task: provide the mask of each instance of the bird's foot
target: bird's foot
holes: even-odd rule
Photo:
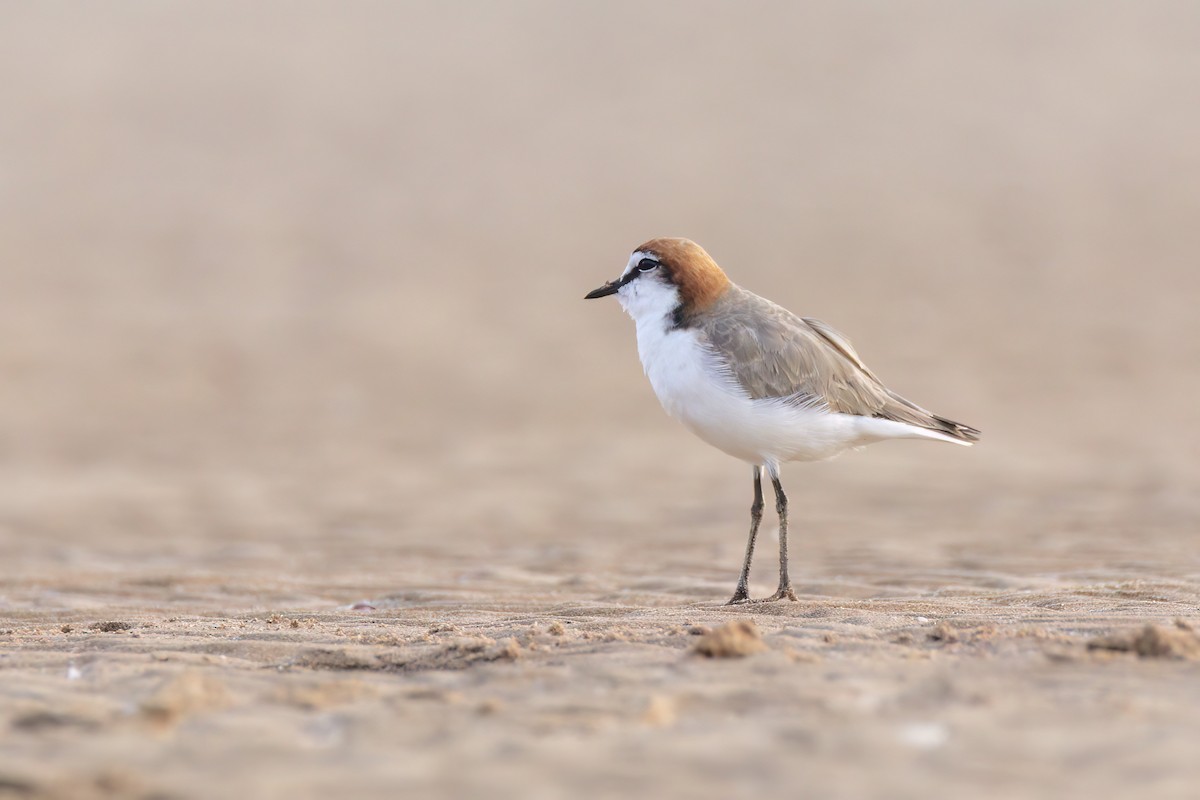
[[[763,598],[754,602],[767,603],[786,599],[798,603],[798,599],[790,584],[779,587],[775,594],[769,597]]]
[[[755,602],[749,598],[747,586],[739,584],[733,596],[725,605],[736,605],[747,604]]]
[[[746,605],[767,603],[786,599],[798,603],[798,599],[790,584],[779,588],[776,593],[768,597],[757,599],[751,599],[746,588],[739,586],[732,597],[725,605],[729,606],[736,605]]]

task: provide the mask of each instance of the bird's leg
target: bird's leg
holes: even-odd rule
[[[748,584],[750,568],[755,546],[758,530],[762,517],[764,505],[761,480],[762,468],[756,464],[753,469],[754,479],[754,499],[751,508],[751,525],[745,559],[739,580],[733,596],[726,605],[750,602],[748,592]]]
[[[788,555],[787,536],[788,530],[787,507],[787,499],[777,473],[773,469],[771,476],[776,499],[776,509],[779,517],[780,563],[780,575],[779,586],[776,593],[763,601],[767,602],[786,598],[794,602],[798,600],[793,590],[788,572]]]

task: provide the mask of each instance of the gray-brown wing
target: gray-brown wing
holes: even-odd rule
[[[800,317],[748,291],[731,291],[700,326],[716,356],[752,399],[775,398],[800,405],[818,405],[835,412],[890,419],[945,432],[964,439],[974,430],[934,415],[888,390],[862,361],[846,337],[819,320]]]

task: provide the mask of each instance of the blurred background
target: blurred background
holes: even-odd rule
[[[931,3],[161,2],[5,4],[0,36],[0,559],[51,584],[73,570],[263,570],[312,576],[311,596],[345,600],[373,575],[377,592],[476,579],[504,592],[500,564],[556,574],[577,570],[615,592],[637,575],[689,574],[723,597],[737,574],[750,495],[749,469],[701,443],[663,415],[639,368],[632,326],[614,302],[583,303],[582,294],[619,273],[636,244],[663,235],[695,238],[741,285],[845,331],[885,382],[914,401],[985,432],[974,450],[902,442],[785,472],[803,544],[793,546],[796,583],[915,560],[933,567],[979,560],[1020,573],[1159,561],[1162,570],[1194,569],[1200,446],[1200,274],[1200,8],[1192,3]]]

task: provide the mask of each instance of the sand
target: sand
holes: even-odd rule
[[[1197,48],[1200,14],[1191,5],[703,5],[419,4],[323,6],[129,3],[9,9],[0,30],[0,767],[0,798],[593,797],[1191,797],[1199,780],[1200,698],[1195,630],[1200,624],[1200,269]],[[871,367],[904,396],[984,431],[975,449],[903,441],[788,470],[796,602],[728,608],[749,527],[750,469],[694,439],[660,411],[636,361],[632,327],[615,304],[581,297],[620,272],[629,249],[656,234],[699,239],[742,285],[847,332]],[[751,584],[756,597],[773,592],[775,527],[767,516]]]

